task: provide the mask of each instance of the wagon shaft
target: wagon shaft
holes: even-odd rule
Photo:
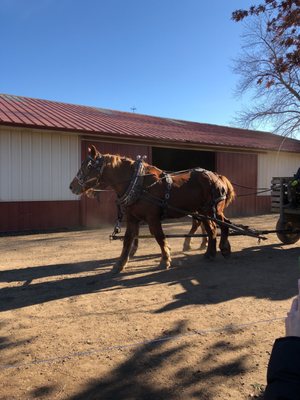
[[[208,235],[206,234],[165,234],[166,239],[167,238],[199,238],[208,237]],[[264,240],[268,239],[260,236],[249,235],[248,233],[238,232],[231,232],[230,231],[229,236],[251,236],[259,239],[263,238],[263,240]],[[124,239],[124,235],[116,235],[112,234],[109,236],[110,240],[122,240]],[[150,234],[146,235],[139,235],[138,238],[141,239],[149,239],[154,238],[154,236]],[[268,231],[263,231],[264,234],[268,233]],[[220,237],[222,235],[218,234],[217,233],[217,237]],[[269,233],[273,233],[277,231],[272,231]]]
[[[205,216],[201,215],[193,214],[191,216],[199,220],[208,219],[215,222],[218,225],[227,227],[235,232],[241,234],[239,235],[244,235],[248,236],[255,237],[261,240],[267,240],[267,238],[263,236],[262,237],[262,232],[241,224],[237,225],[234,224],[230,222],[222,221],[216,218],[212,217]]]

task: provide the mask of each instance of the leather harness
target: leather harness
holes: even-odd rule
[[[165,191],[163,199],[157,198],[151,195],[143,187],[145,171],[144,161],[146,157],[137,156],[134,166],[134,172],[128,187],[123,195],[117,198],[116,202],[118,211],[118,215],[112,236],[113,236],[121,232],[121,224],[125,210],[129,206],[133,204],[141,198],[142,196],[147,198],[152,202],[160,206],[162,210],[161,213],[161,219],[166,218],[168,210],[173,180],[171,175],[164,171],[162,172],[162,176],[159,180],[165,180],[166,184]],[[226,199],[226,191],[223,185],[212,185],[212,182],[215,182],[216,178],[216,173],[200,168],[195,168],[190,171],[201,172],[208,175],[212,193],[212,204],[209,205],[208,208],[212,207],[214,218],[216,215],[216,205],[222,200]]]

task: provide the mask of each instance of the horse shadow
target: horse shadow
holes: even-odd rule
[[[198,398],[212,400],[218,395],[219,387],[223,385],[232,386],[232,379],[259,367],[252,366],[248,359],[249,355],[238,355],[228,361],[221,361],[217,363],[212,360],[216,353],[221,352],[229,354],[250,344],[244,340],[242,344],[238,346],[218,339],[207,348],[202,348],[198,354],[193,357],[193,342],[173,340],[187,332],[185,322],[176,322],[176,325],[163,335],[157,337],[151,342],[142,344],[129,354],[127,359],[102,376],[91,380],[82,391],[68,398],[68,400],[109,400],[113,399],[132,400],[173,400],[181,398]],[[186,356],[191,357],[188,363],[179,361],[186,360]],[[156,379],[164,373],[164,380]],[[208,380],[215,384],[207,385]],[[165,369],[172,364],[169,370]],[[41,389],[37,388],[34,394]],[[55,395],[55,388],[52,394]]]
[[[180,281],[183,291],[175,296],[169,303],[161,308],[156,310],[156,313],[160,313],[191,305],[217,304],[233,299],[245,297],[253,297],[259,299],[267,298],[273,301],[278,301],[288,299],[297,294],[297,281],[300,277],[299,260],[299,247],[291,247],[283,249],[281,245],[272,244],[261,246],[253,246],[233,253],[231,259],[226,260],[220,257],[215,262],[202,262],[198,255],[193,255],[187,258],[186,265],[194,266],[198,264],[200,268],[195,268],[192,279],[184,279]]]
[[[34,280],[64,275],[71,275],[81,273],[101,270],[109,268],[119,259],[117,258],[108,258],[110,259],[99,260],[85,261],[73,263],[69,263],[28,267],[20,269],[11,269],[0,271],[0,282],[5,282],[9,283],[16,282],[24,282],[23,285],[29,284]],[[137,256],[136,259],[141,261],[146,260],[150,260],[159,256],[159,254],[153,254],[155,255]]]
[[[299,275],[298,263],[299,247],[289,247],[284,250],[277,244],[267,246],[254,246],[232,254],[232,258],[228,260],[223,259],[220,254],[214,262],[205,261],[202,255],[178,253],[174,262],[182,265],[168,270],[159,270],[153,261],[157,259],[160,255],[142,256],[136,256],[125,272],[114,276],[111,271],[112,264],[117,260],[115,258],[74,263],[41,266],[10,270],[0,272],[0,282],[24,282],[16,286],[8,286],[0,289],[0,311],[5,311],[89,293],[118,290],[122,288],[132,288],[159,284],[174,285],[181,285],[183,291],[171,298],[169,303],[153,312],[161,313],[190,305],[197,305],[214,304],[246,296],[251,296],[255,298],[268,298],[274,301],[282,300],[290,298],[296,294]],[[35,281],[41,278],[63,276],[61,279],[43,282]],[[135,266],[141,260],[149,260],[148,266]],[[96,274],[82,276],[85,271],[92,271]],[[80,276],[71,277],[79,272]]]

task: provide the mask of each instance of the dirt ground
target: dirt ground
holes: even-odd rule
[[[164,399],[238,400],[261,398],[266,381],[266,368],[274,339],[284,334],[283,319],[297,290],[297,280],[300,276],[299,263],[299,242],[294,245],[282,245],[274,234],[268,235],[268,240],[258,244],[257,239],[246,237],[230,237],[233,253],[231,259],[225,260],[219,252],[214,262],[205,260],[202,251],[197,250],[199,239],[193,241],[193,251],[186,253],[181,252],[183,239],[169,239],[175,265],[168,271],[158,269],[159,257],[158,246],[153,239],[141,239],[139,250],[125,272],[116,276],[111,275],[112,265],[119,256],[122,242],[107,240],[112,228],[106,229],[1,237],[0,292],[0,356],[0,400],[50,399],[79,400],[99,399],[103,400]],[[232,220],[260,229],[275,229],[277,214]],[[165,224],[165,231],[172,233],[187,233],[189,222]],[[146,226],[142,231],[148,233]]]

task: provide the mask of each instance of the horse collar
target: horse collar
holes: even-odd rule
[[[128,187],[124,194],[120,197],[118,197],[116,201],[118,206],[122,208],[128,207],[137,201],[141,194],[142,190],[143,179],[145,167],[144,164],[144,157],[138,156],[134,164],[134,172]]]

